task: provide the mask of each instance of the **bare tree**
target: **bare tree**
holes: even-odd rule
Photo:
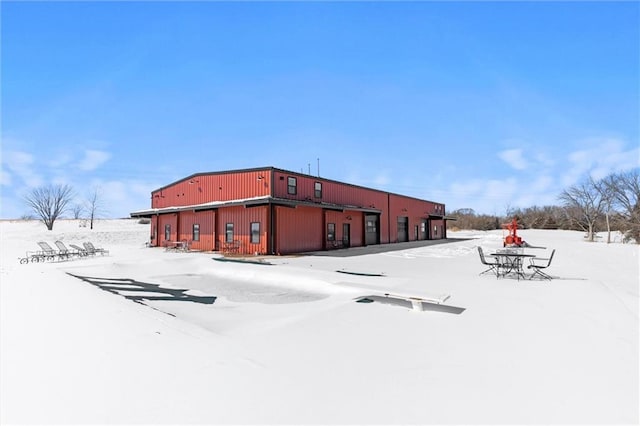
[[[76,204],[71,209],[73,216],[74,219],[80,219],[81,216],[84,210],[84,207],[80,204]]]
[[[602,199],[603,209],[607,231],[607,243],[609,244],[611,241],[611,215],[613,211],[614,198],[613,193],[610,189],[614,177],[610,176],[593,183],[595,189],[599,194]]]
[[[54,223],[66,210],[68,204],[73,200],[73,189],[68,185],[50,185],[33,189],[32,192],[25,197],[25,201],[35,214],[46,225],[48,230],[52,230]]]
[[[101,192],[99,188],[94,188],[90,194],[86,202],[86,209],[89,215],[90,225],[90,229],[93,229],[94,224],[94,220],[100,217],[105,213],[104,204],[102,200],[102,196]]]
[[[581,229],[587,232],[588,241],[594,242],[595,236],[595,225],[599,217],[602,216],[605,204],[605,200],[598,190],[593,178],[589,177],[586,181],[571,187],[560,194],[559,199],[562,201],[567,213],[577,226]]]
[[[633,170],[613,174],[604,179],[604,184],[607,190],[611,195],[615,206],[617,207],[621,217],[626,236],[634,239],[640,245],[640,169],[633,169]]]

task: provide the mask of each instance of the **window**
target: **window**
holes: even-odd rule
[[[228,242],[233,242],[234,240],[234,224],[232,223],[226,223],[225,241]]]
[[[335,223],[328,223],[327,226],[327,240],[330,241],[335,241]]]
[[[294,177],[288,177],[288,183],[287,192],[288,194],[293,195],[297,194],[297,179]]]
[[[200,239],[200,229],[199,224],[193,224],[192,235],[192,240],[195,241],[199,241]]]
[[[259,244],[260,242],[260,223],[258,222],[252,222],[250,225],[250,229],[251,235],[250,239],[252,244]]]
[[[373,233],[377,232],[376,227],[376,222],[373,220],[367,220],[366,222],[366,226],[365,226],[367,234],[368,233]]]
[[[165,224],[165,232],[164,230],[165,235],[164,237],[165,241],[170,241],[171,237],[171,225],[169,224]]]
[[[317,198],[322,198],[322,183],[320,182],[315,182],[314,187],[314,196]]]

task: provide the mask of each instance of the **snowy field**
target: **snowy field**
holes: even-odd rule
[[[1,423],[76,424],[144,423],[269,424],[639,424],[639,246],[626,244],[587,243],[580,232],[524,230],[519,233],[530,244],[548,247],[529,251],[542,257],[557,249],[549,271],[554,281],[519,281],[482,275],[477,246],[489,252],[501,247],[502,232],[450,232],[451,242],[382,253],[340,257],[340,251],[318,255],[265,257],[262,264],[221,261],[216,253],[178,253],[145,247],[150,228],[133,220],[103,220],[92,231],[75,221],[57,221],[51,233],[39,222],[0,221],[2,247],[0,274],[1,327],[0,416]],[[59,240],[68,245],[89,241],[110,251],[107,256],[23,265],[17,259],[38,247],[35,242]],[[358,298],[386,293],[414,296],[450,296],[445,304],[465,309],[462,313],[420,311],[378,302],[355,303]]]

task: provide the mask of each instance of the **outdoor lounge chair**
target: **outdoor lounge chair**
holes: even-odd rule
[[[59,251],[52,248],[47,242],[41,241],[37,243],[40,247],[42,250],[41,255],[48,260],[52,260],[56,257],[60,257],[61,259],[69,256]]]
[[[553,257],[555,253],[555,249],[553,249],[549,258],[541,258],[535,257],[530,259],[530,265],[528,265],[528,269],[532,269],[533,273],[529,279],[533,279],[536,275],[543,279],[551,280],[553,278],[542,270],[548,268],[551,264]]]
[[[69,246],[75,250],[80,256],[85,257],[89,256],[91,254],[84,248],[74,244],[70,244]]]
[[[110,252],[109,251],[103,248],[97,248],[90,242],[84,242],[83,245],[89,254],[93,254],[94,255],[98,253],[102,255],[108,254]]]
[[[58,247],[60,256],[70,257],[73,256],[81,256],[80,252],[76,251],[73,251],[67,248],[65,244],[61,241],[57,240],[59,241],[55,241],[55,245]]]
[[[493,262],[488,261],[485,256],[482,247],[478,246],[478,250],[480,258],[482,264],[483,264],[490,267],[478,275],[482,275],[486,273],[491,272],[495,273],[496,277],[498,277],[498,268],[500,265],[497,261]]]

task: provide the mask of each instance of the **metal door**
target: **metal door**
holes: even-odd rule
[[[343,247],[345,247],[345,248],[350,246],[350,224],[348,223],[344,223],[343,226],[343,237],[342,235]]]
[[[407,242],[408,240],[408,217],[404,217],[400,216],[397,219],[397,241],[400,242]]]
[[[380,243],[379,222],[379,215],[365,215],[365,245],[372,245]]]

